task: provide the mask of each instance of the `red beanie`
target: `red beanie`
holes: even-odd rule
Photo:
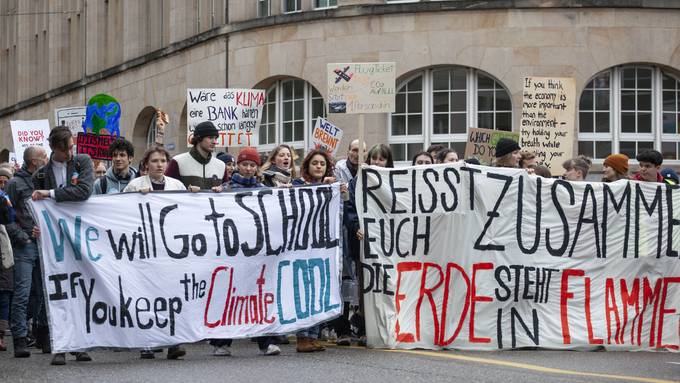
[[[606,165],[612,168],[617,172],[621,174],[626,174],[629,168],[628,163],[629,158],[623,154],[612,154],[607,157],[604,161],[604,165]]]
[[[260,161],[260,157],[255,147],[244,147],[239,153],[237,159],[237,163],[239,163],[247,160],[252,161],[258,166],[260,166],[261,162]]]

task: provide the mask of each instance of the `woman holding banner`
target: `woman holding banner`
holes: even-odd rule
[[[261,169],[263,177],[263,185],[270,187],[275,187],[288,186],[297,176],[293,154],[294,152],[290,146],[283,144],[278,146],[273,150],[270,153],[267,160]]]
[[[629,167],[628,162],[629,158],[624,154],[610,154],[604,161],[602,171],[603,169],[603,177],[602,182],[614,182],[620,180],[625,180],[629,179],[627,174]]]
[[[521,158],[521,149],[517,142],[508,138],[502,138],[497,141],[495,152],[495,156],[496,158],[494,163],[496,167],[518,168]]]
[[[334,175],[334,163],[332,157],[325,151],[316,149],[309,152],[303,161],[301,168],[301,178],[293,181],[294,186],[329,184],[336,182]],[[325,347],[318,342],[320,326],[316,325],[296,333],[297,339],[297,352],[313,352],[324,351]],[[347,193],[347,184],[341,184],[340,189],[341,193]],[[341,337],[345,334],[338,334]]]
[[[187,190],[182,182],[171,177],[165,176],[165,172],[170,160],[170,155],[164,147],[155,146],[145,151],[141,164],[149,172],[145,175],[137,178],[131,181],[122,192],[139,192],[146,193],[150,191],[177,190]]]

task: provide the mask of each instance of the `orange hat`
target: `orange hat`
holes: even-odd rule
[[[259,155],[256,148],[252,147],[244,147],[239,153],[237,159],[237,163],[239,163],[246,160],[253,161],[258,167],[261,164]]]
[[[621,174],[626,174],[629,168],[628,163],[629,157],[623,154],[611,154],[604,160],[604,164],[612,168],[617,172]]]

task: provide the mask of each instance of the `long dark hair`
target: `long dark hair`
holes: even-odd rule
[[[309,172],[309,168],[311,163],[312,158],[317,155],[323,156],[326,162],[326,171],[322,178],[329,177],[333,176],[334,162],[332,158],[329,153],[324,150],[318,149],[313,149],[306,155],[301,165],[301,176],[305,181],[310,183],[314,182]]]

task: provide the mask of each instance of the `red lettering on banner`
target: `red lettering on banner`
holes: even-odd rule
[[[666,345],[662,344],[663,333],[664,319],[665,314],[673,314],[677,311],[674,309],[666,309],[665,306],[667,295],[668,286],[672,283],[680,283],[680,277],[668,277],[664,278],[663,287],[663,291],[661,301],[659,316],[659,320],[657,342],[657,348],[667,348],[675,350],[679,349],[679,345]]]
[[[635,314],[631,323],[631,344],[635,344],[635,321],[643,319],[639,315],[639,297],[640,283],[639,278],[634,278],[632,290],[629,292],[625,279],[620,280],[621,299],[623,306],[623,323],[619,338],[619,343],[623,344],[625,342],[624,337],[628,319],[628,306],[634,306],[635,310]]]
[[[568,321],[568,300],[574,297],[573,293],[568,291],[568,280],[570,276],[585,276],[585,272],[583,270],[575,269],[566,269],[562,272],[560,296],[560,312],[562,328],[563,340],[563,344],[570,344],[571,340]]]
[[[643,283],[643,307],[638,325],[638,344],[641,345],[641,336],[644,314],[649,303],[654,302],[652,319],[650,333],[649,346],[654,347],[655,336],[654,338],[656,323],[656,318],[660,294],[661,292],[662,279],[657,279],[653,291],[647,278],[644,278]]]
[[[395,328],[396,334],[396,339],[398,342],[411,343],[415,342],[415,336],[411,333],[401,333],[400,325],[398,317],[401,307],[401,301],[406,298],[406,294],[400,294],[401,277],[402,273],[416,271],[420,270],[423,265],[419,262],[402,262],[397,265],[397,286],[395,294],[396,311],[397,319]]]
[[[608,344],[611,344],[611,314],[613,313],[615,317],[616,323],[615,341],[618,345],[619,342],[617,337],[620,330],[619,312],[616,303],[616,299],[614,289],[614,283],[612,278],[607,278],[605,285],[605,312],[607,327],[607,336]]]
[[[442,307],[442,314],[440,336],[439,345],[444,346],[448,345],[454,342],[461,330],[470,304],[470,280],[462,267],[455,263],[448,263],[446,269],[445,286]],[[457,269],[465,282],[466,286],[464,305],[459,318],[458,324],[452,336],[448,339],[444,340],[446,333],[447,316],[448,310],[449,289],[451,278],[451,269]]]
[[[206,303],[204,314],[204,325],[210,328],[213,328],[219,326],[221,322],[224,322],[224,315],[221,321],[217,320],[214,322],[208,322],[208,313],[212,299],[213,292],[215,280],[217,274],[222,271],[226,272],[227,266],[221,266],[214,269],[211,278],[210,286]],[[233,268],[230,273],[230,287],[233,276]],[[226,301],[227,303],[229,300],[229,295],[231,291],[231,288],[229,288]]]
[[[598,338],[594,338],[591,318],[590,293],[590,285],[591,279],[586,276],[585,280],[585,313],[589,344],[603,344],[603,339]]]
[[[418,301],[416,307],[416,339],[420,341],[420,309],[424,297],[427,296],[431,307],[434,324],[434,337],[436,343],[439,338],[439,326],[437,310],[437,305],[432,295],[432,293],[442,285],[443,281],[443,274],[439,265],[432,263],[425,263],[423,268]],[[438,276],[438,282],[432,287],[427,287],[427,273],[429,268],[436,269]]]
[[[487,337],[483,338],[479,338],[475,337],[474,332],[475,303],[476,302],[491,302],[492,298],[488,296],[476,296],[476,274],[477,270],[489,270],[494,268],[493,263],[479,263],[473,265],[472,277],[471,296],[470,298],[471,302],[471,308],[469,324],[469,341],[473,343],[490,343],[491,339]]]

